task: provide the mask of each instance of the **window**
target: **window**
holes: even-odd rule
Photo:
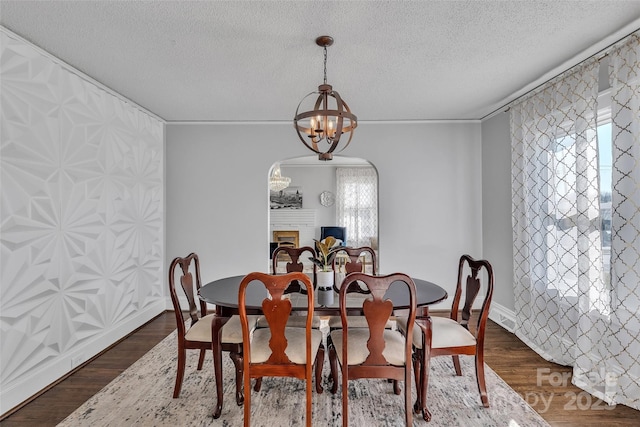
[[[336,172],[337,190],[337,220],[339,225],[347,228],[347,245],[356,247],[373,245],[373,239],[377,239],[377,172],[372,168],[337,168]]]
[[[612,206],[612,127],[610,117],[607,117],[606,121],[601,122],[599,121],[597,129],[598,140],[599,170],[600,200],[601,228],[601,236],[603,256],[603,265],[606,275],[606,282],[609,283],[609,278],[611,247],[611,228]]]
[[[576,195],[577,181],[575,162],[579,161],[576,154],[576,141],[575,134],[564,134],[556,138],[548,154],[549,175],[554,177],[547,182],[552,188],[547,189],[547,194],[553,195],[549,204],[549,221],[547,229],[545,245],[547,249],[545,253],[547,270],[548,287],[554,289],[560,297],[573,298],[578,295],[578,255],[574,249],[578,240]],[[600,244],[601,248],[594,248],[593,253],[602,253],[602,269],[600,273],[604,287],[608,287],[610,282],[612,169],[612,157],[610,104],[607,93],[599,97],[599,102],[602,107],[598,112],[596,133],[597,137],[597,162],[599,194],[593,194],[593,204],[587,210],[592,235],[599,231],[600,239],[592,242],[593,247]],[[561,248],[552,251],[551,248]]]

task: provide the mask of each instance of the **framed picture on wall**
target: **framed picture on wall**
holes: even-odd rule
[[[302,209],[302,187],[288,187],[283,190],[279,191],[270,191],[270,209]]]

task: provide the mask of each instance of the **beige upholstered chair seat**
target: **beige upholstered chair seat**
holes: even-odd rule
[[[370,353],[367,347],[370,332],[368,328],[349,328],[348,335],[348,365],[362,364]],[[403,366],[405,363],[405,339],[398,331],[384,330],[385,349],[382,353],[385,358],[391,365],[398,366]],[[331,332],[331,339],[335,348],[339,362],[343,364],[342,358],[343,332],[342,328]]]
[[[212,320],[215,316],[215,314],[210,314],[203,317],[190,328],[186,334],[186,339],[191,341],[206,342],[212,342],[212,328],[211,324]],[[223,327],[222,330],[221,342],[226,343],[242,343],[242,330],[239,316],[234,314]],[[250,319],[249,328],[254,330],[258,316],[249,316]]]
[[[473,334],[463,327],[453,319],[441,317],[436,317],[432,316],[432,349],[439,348],[473,346],[476,344],[476,339]],[[419,349],[423,349],[423,338],[421,328],[416,324],[413,329],[413,345]],[[397,320],[398,329],[405,333],[407,318],[400,316]]]
[[[287,346],[285,353],[292,363],[297,364],[306,364],[306,354],[305,350],[306,342],[306,329],[298,327],[285,327],[285,336],[287,340]],[[253,364],[266,362],[271,354],[271,349],[268,344],[271,338],[271,333],[269,328],[258,328],[253,333],[251,340],[251,363]],[[311,360],[315,360],[322,338],[322,333],[316,329],[311,329],[311,349],[312,353]]]
[[[365,316],[347,316],[348,328],[368,328],[368,325]],[[328,325],[330,329],[342,328],[341,316],[331,316],[328,321]],[[389,319],[385,327],[387,329],[393,329],[394,320]]]
[[[291,327],[306,328],[306,315],[291,315],[287,323],[287,327]],[[260,316],[257,321],[257,328],[268,328],[268,322],[264,316]],[[320,328],[321,324],[321,320],[318,316],[314,316],[312,320],[312,328],[316,329]]]

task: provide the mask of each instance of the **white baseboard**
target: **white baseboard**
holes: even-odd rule
[[[82,364],[125,336],[166,310],[166,304],[164,300],[160,300],[116,327],[106,331],[101,335],[87,342],[83,345],[78,345],[73,351],[54,358],[48,363],[24,376],[9,386],[3,386],[0,395],[0,419],[8,412],[40,392],[66,375],[78,366]]]
[[[492,300],[489,316],[489,318],[502,327],[513,334],[515,327],[515,312],[499,304]]]

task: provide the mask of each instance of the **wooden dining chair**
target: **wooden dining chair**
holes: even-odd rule
[[[278,262],[278,258],[285,254],[287,255],[290,261],[286,263],[285,270],[286,273],[295,272],[304,272],[304,265],[301,261],[302,258],[307,257],[316,258],[317,254],[314,248],[308,246],[300,247],[280,246],[274,250],[272,258],[272,272],[277,275],[278,271],[277,268]],[[297,284],[293,282],[287,292],[297,292],[306,293],[306,290],[303,289]],[[317,267],[315,263],[313,263],[313,287],[316,288],[317,272]]]
[[[342,378],[342,418],[344,427],[348,426],[348,379],[370,378],[390,379],[404,382],[405,420],[407,426],[412,426],[411,389],[411,365],[413,324],[416,316],[416,297],[415,284],[409,276],[399,273],[383,276],[375,276],[363,273],[352,273],[345,278],[339,292],[339,303],[342,328],[329,332],[333,345],[330,349],[330,363],[333,377],[337,377],[337,367],[339,362]],[[385,326],[394,308],[392,302],[384,297],[391,284],[395,286],[406,286],[409,298],[408,321],[409,333],[404,335],[397,331],[388,329]],[[368,328],[358,328],[348,327],[347,285],[353,281],[359,281],[370,294],[362,303],[362,309]]]
[[[275,250],[272,265],[274,274],[276,274],[277,255],[281,253],[285,253],[290,257],[290,261],[286,265],[286,273],[297,272],[303,272],[304,266],[300,260],[302,256],[316,257],[316,252],[311,246],[299,247],[301,248],[287,247],[280,247]],[[298,327],[305,327],[306,323],[306,312],[298,312],[294,315],[290,317],[287,326]],[[307,290],[296,281],[293,281],[285,291],[285,294],[294,293],[306,294]],[[321,319],[317,316],[313,316],[312,328],[320,328],[321,324]],[[316,289],[317,283],[317,266],[313,263],[313,288]],[[264,316],[259,316],[257,327],[267,327],[268,325]],[[259,391],[259,383],[257,383],[256,391]]]
[[[355,248],[351,247],[345,247],[340,249],[338,253],[343,252],[347,255],[348,259],[343,266],[346,274],[357,272],[365,272],[366,264],[362,261],[367,257],[371,258],[372,274],[376,276],[378,272],[377,263],[377,255],[375,251],[372,247],[363,246]],[[348,323],[350,327],[367,327],[366,319],[360,315],[348,315]],[[335,292],[339,292],[339,282],[337,272],[341,267],[338,260],[335,256],[332,264],[334,272],[334,288]],[[328,325],[331,330],[342,328],[341,316],[330,316],[328,319]],[[355,282],[349,284],[348,293],[358,293],[365,294],[368,292]],[[400,394],[401,392],[398,383],[394,380],[393,384],[394,394]],[[390,318],[386,325],[387,330],[393,328],[394,324],[393,318]],[[337,386],[337,378],[332,375],[334,393]],[[327,345],[329,347],[333,344],[329,338]]]
[[[364,246],[362,247],[341,247],[333,258],[332,265],[334,273],[334,288],[335,292],[339,292],[338,283],[342,282],[341,280],[337,280],[337,274],[343,266],[346,274],[361,272],[366,273],[364,260],[368,257],[371,259],[372,270],[370,274],[377,275],[377,256],[375,251],[370,247]],[[346,258],[338,256],[342,253],[347,254],[346,262],[342,265],[340,261]]]
[[[300,260],[302,256],[316,257],[316,252],[311,246],[299,247],[282,246],[274,250],[272,261],[272,272],[277,275],[277,262],[278,254],[284,253],[289,256],[290,260],[286,265],[286,273],[297,272],[303,272],[304,266]],[[306,317],[308,313],[304,311],[300,311],[289,317],[287,324],[288,327],[299,327],[304,328],[306,325]],[[292,282],[285,291],[285,294],[296,293],[306,294],[306,289],[296,281]],[[321,383],[321,369],[316,375],[316,391],[321,394],[323,390]],[[257,328],[267,328],[268,324],[265,316],[259,316],[257,323]],[[317,316],[312,316],[312,327],[318,330],[321,326],[321,319]],[[315,263],[313,265],[313,288],[316,289],[317,285],[317,267]],[[259,378],[255,383],[254,390],[259,392],[262,382]],[[322,353],[324,356],[324,345]]]
[[[476,380],[483,407],[490,407],[486,387],[484,369],[484,346],[486,326],[492,298],[494,282],[492,265],[487,260],[476,260],[468,255],[462,255],[459,261],[456,289],[449,318],[433,316],[426,322],[418,320],[418,327],[414,327],[413,332],[407,330],[408,319],[400,316],[397,320],[398,329],[408,334],[413,334],[414,359],[418,397],[414,408],[416,412],[422,411],[424,419],[428,421],[431,417],[426,405],[426,395],[428,382],[429,362],[430,357],[443,356],[452,356],[456,375],[461,376],[459,355],[475,355]],[[478,316],[475,331],[469,331],[469,323],[471,318],[473,304],[480,291],[483,281],[487,290]],[[459,311],[463,290],[465,295],[464,303],[460,315]]]
[[[246,427],[250,426],[251,404],[251,378],[273,377],[292,377],[306,380],[306,425],[311,427],[312,415],[312,370],[314,360],[316,369],[322,369],[321,363],[324,358],[323,350],[321,346],[322,334],[319,330],[312,328],[312,319],[314,308],[314,290],[310,279],[304,273],[294,272],[281,275],[272,275],[256,272],[246,275],[240,284],[238,299],[243,341],[244,357],[244,423]],[[252,333],[246,305],[247,286],[257,282],[267,290],[267,295],[262,304],[262,309],[269,328],[257,328]],[[284,293],[294,280],[306,289],[307,311],[306,324],[304,328],[286,326],[292,310],[291,300]]]
[[[243,403],[242,384],[242,332],[239,315],[229,318],[220,318],[214,314],[207,314],[207,304],[203,301],[199,301],[199,311],[196,298],[201,285],[199,257],[194,252],[185,257],[176,257],[169,266],[169,288],[177,323],[178,363],[173,398],[179,397],[184,376],[186,360],[186,349],[200,350],[197,369],[202,370],[206,350],[214,349],[213,354],[217,396],[217,400],[214,418],[218,418],[221,413],[223,400],[222,351],[228,351],[234,364],[236,373],[236,401],[239,406]],[[184,311],[176,290],[177,277],[186,297],[187,306]],[[214,323],[218,323],[220,329],[219,340],[214,341],[211,336]],[[248,325],[252,330],[255,326],[257,316],[252,316],[247,319]],[[186,322],[184,316],[187,312],[190,321]]]
[[[343,265],[345,270],[346,275],[357,272],[364,272],[364,265],[362,261],[363,254],[371,257],[372,271],[373,276],[377,274],[377,259],[375,251],[370,247],[360,247],[356,248],[350,247],[339,248],[336,254],[338,255],[343,252],[348,256],[348,261]],[[339,294],[342,281],[338,279],[338,271],[341,267],[337,256],[333,260],[332,265],[334,273],[334,291]],[[352,327],[367,327],[366,322],[362,316],[354,315],[356,316],[349,316],[349,325]],[[357,293],[366,294],[369,292],[356,282],[349,282],[349,286],[348,293]],[[341,316],[330,316],[328,320],[329,329],[336,329],[342,327]],[[391,323],[387,325],[391,328]]]

